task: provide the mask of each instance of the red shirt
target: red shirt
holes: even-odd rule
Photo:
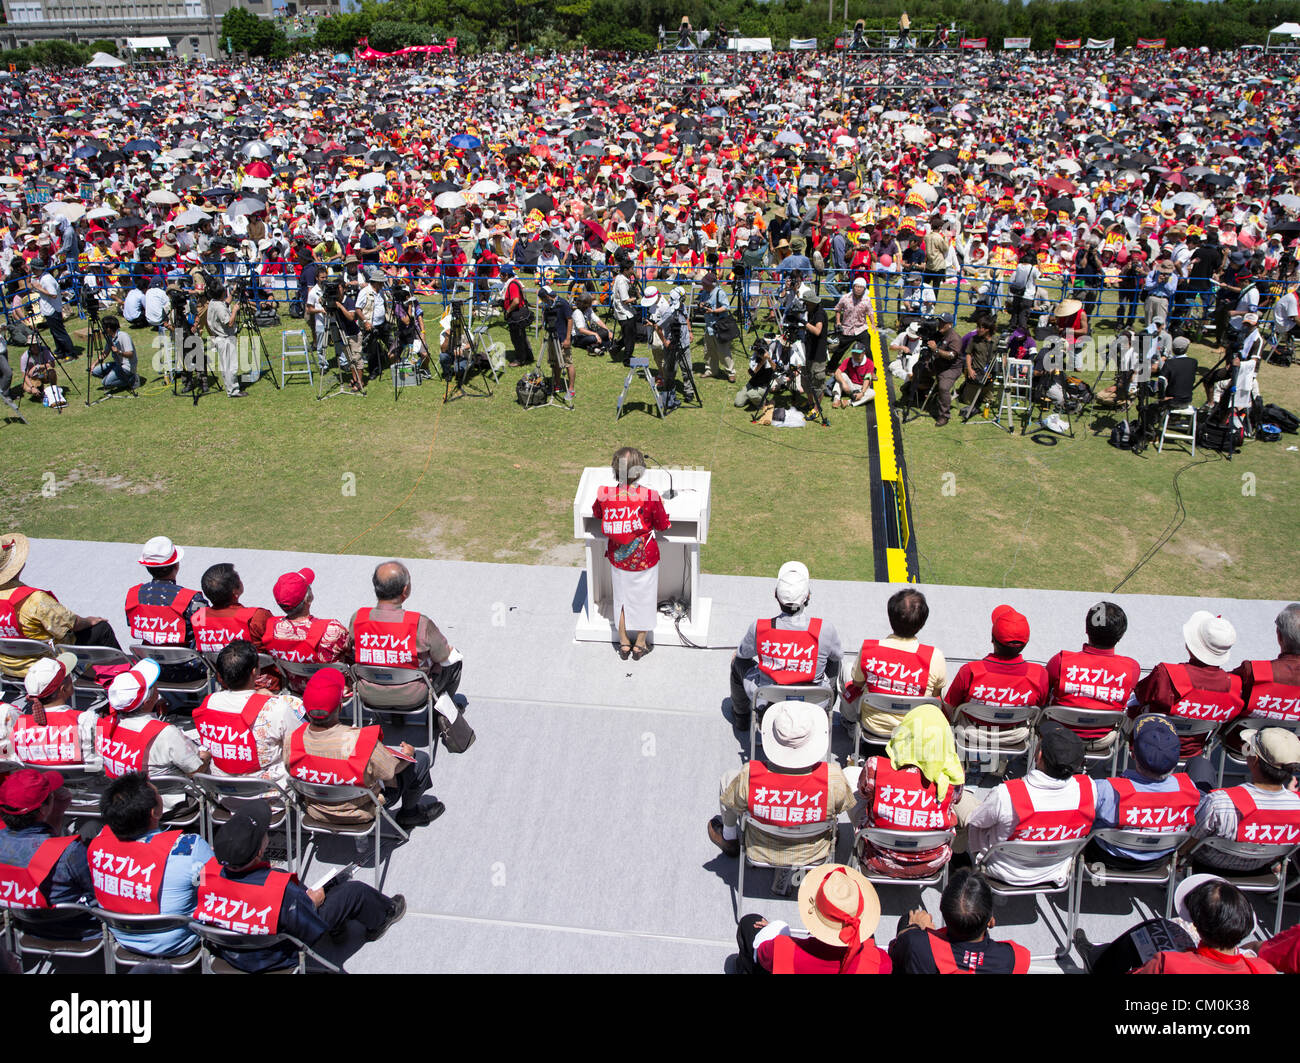
[[[790,936],[795,946],[793,953],[794,974],[838,974],[844,950],[842,946],[832,946],[811,938],[797,938]],[[859,960],[859,969],[864,972],[871,972],[874,962],[876,974],[892,974],[892,964],[888,955],[877,948],[873,940],[868,939],[864,944]],[[756,950],[756,961],[764,970],[771,971],[773,966],[776,941],[772,939],[763,942]]]
[[[1226,954],[1202,945],[1195,950],[1186,952],[1170,951],[1160,952],[1148,962],[1131,973],[1136,974],[1256,974],[1279,973],[1270,963],[1262,959],[1235,954]]]
[[[1042,665],[1025,661],[1018,655],[1013,658],[999,658],[990,653],[982,661],[990,675],[1014,678],[1027,678],[1037,692],[1028,704],[1046,705],[1049,685],[1046,669]],[[946,703],[954,708],[968,701],[972,673],[969,661],[961,666],[945,696]]]

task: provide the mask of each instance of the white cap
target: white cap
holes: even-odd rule
[[[856,288],[860,286],[865,289],[867,285],[866,279],[860,276],[854,279],[852,287]]]
[[[810,284],[805,283],[800,286],[798,293],[798,298],[803,301],[812,301],[818,298],[813,288]]]
[[[166,567],[180,562],[183,557],[183,549],[175,546],[170,538],[163,536],[156,536],[145,542],[139,563],[149,567]]]
[[[640,302],[640,306],[647,307],[652,305],[658,300],[659,294],[656,287],[651,286],[646,289],[643,297]]]
[[[809,572],[805,565],[795,560],[784,564],[779,571],[776,589],[776,596],[779,602],[786,605],[803,605],[809,593]]]
[[[118,712],[129,712],[143,705],[159,676],[160,668],[156,661],[147,658],[141,660],[130,670],[116,676],[108,688],[107,695],[110,706]]]
[[[24,680],[24,688],[29,697],[43,699],[55,694],[76,665],[77,659],[73,653],[63,652],[56,657],[38,659],[29,668]]]

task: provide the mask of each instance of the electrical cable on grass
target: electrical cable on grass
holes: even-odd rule
[[[1175,509],[1165,530],[1117,585],[1113,588],[1111,593],[1116,593],[1147,563],[1170,541],[1185,521],[1187,513],[1182,497],[1178,482],[1182,474],[1192,467],[1205,464],[1218,458],[1222,460],[1222,455],[1215,452],[1213,456],[1190,462],[1176,471],[1171,481],[1175,496]]]

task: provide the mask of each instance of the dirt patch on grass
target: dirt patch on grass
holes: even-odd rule
[[[1169,545],[1175,552],[1187,557],[1205,569],[1212,570],[1221,568],[1233,561],[1233,556],[1216,544],[1188,540],[1182,541],[1176,540]]]
[[[108,476],[78,467],[70,471],[64,479],[56,479],[53,486],[56,494],[70,487],[83,484],[101,488],[113,492],[120,491],[129,495],[145,495],[153,492],[165,490],[167,484],[160,478],[133,480],[119,474]]]
[[[465,560],[464,548],[466,521],[448,515],[422,514],[419,520],[411,529],[409,533],[412,538],[427,548],[430,557],[442,560]]]

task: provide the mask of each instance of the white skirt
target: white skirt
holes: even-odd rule
[[[613,620],[616,627],[621,610],[623,617],[626,631],[653,631],[656,625],[657,613],[658,565],[647,569],[631,572],[611,565],[613,601]]]

